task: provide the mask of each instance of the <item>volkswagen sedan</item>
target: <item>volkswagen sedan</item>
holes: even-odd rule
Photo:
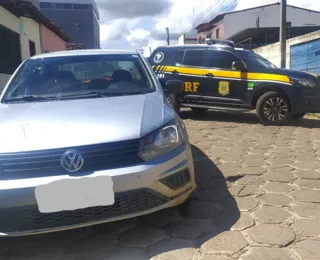
[[[146,59],[136,52],[96,50],[82,50],[51,53],[31,57],[22,63],[8,82],[0,98],[0,235],[5,236],[26,235],[63,230],[119,220],[147,214],[184,203],[196,188],[192,155],[186,129],[182,121],[168,102],[167,95],[183,92],[183,82],[168,79],[164,88],[160,84]]]

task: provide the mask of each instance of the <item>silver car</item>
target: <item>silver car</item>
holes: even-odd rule
[[[180,93],[183,89],[183,82],[168,79],[165,87],[161,86],[146,59],[138,53],[125,51],[83,50],[51,53],[31,57],[21,64],[9,81],[0,98],[0,236],[16,236],[57,231],[129,218],[147,214],[184,203],[196,188],[192,155],[186,129],[182,121],[167,101],[167,94]]]

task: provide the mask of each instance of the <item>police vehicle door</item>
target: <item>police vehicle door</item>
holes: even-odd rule
[[[210,56],[206,71],[204,72],[205,78],[205,93],[203,98],[210,100],[224,101],[233,103],[234,102],[238,103],[239,101],[244,102],[245,100],[247,89],[247,82],[245,77],[245,73],[240,71],[236,71],[232,69],[232,63],[236,61],[241,61],[237,56],[230,52],[226,50],[218,50],[212,49],[208,51]]]
[[[185,98],[191,97],[189,98],[200,98],[203,93],[204,81],[204,71],[205,71],[204,67],[205,49],[185,49],[177,52],[176,59],[176,71],[174,72],[177,77],[184,82],[185,86],[184,93]]]

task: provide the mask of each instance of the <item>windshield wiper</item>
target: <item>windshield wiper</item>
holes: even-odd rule
[[[24,101],[28,102],[39,101],[44,101],[56,99],[57,98],[53,96],[47,97],[40,96],[34,95],[28,95],[30,96],[26,96],[14,98],[8,98],[3,100],[4,103],[17,102]]]
[[[93,91],[91,92],[81,93],[65,95],[60,96],[59,99],[77,98],[80,97],[101,97],[116,96],[129,95],[146,94],[150,92],[148,91],[137,91],[119,92],[105,92]]]

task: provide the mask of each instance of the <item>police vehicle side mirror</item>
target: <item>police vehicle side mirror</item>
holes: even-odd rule
[[[165,85],[165,89],[167,94],[179,94],[183,92],[184,90],[184,82],[179,80],[167,80]]]
[[[235,70],[244,71],[246,68],[245,64],[242,62],[241,62],[235,61],[237,62],[233,62],[232,65],[232,69]]]

